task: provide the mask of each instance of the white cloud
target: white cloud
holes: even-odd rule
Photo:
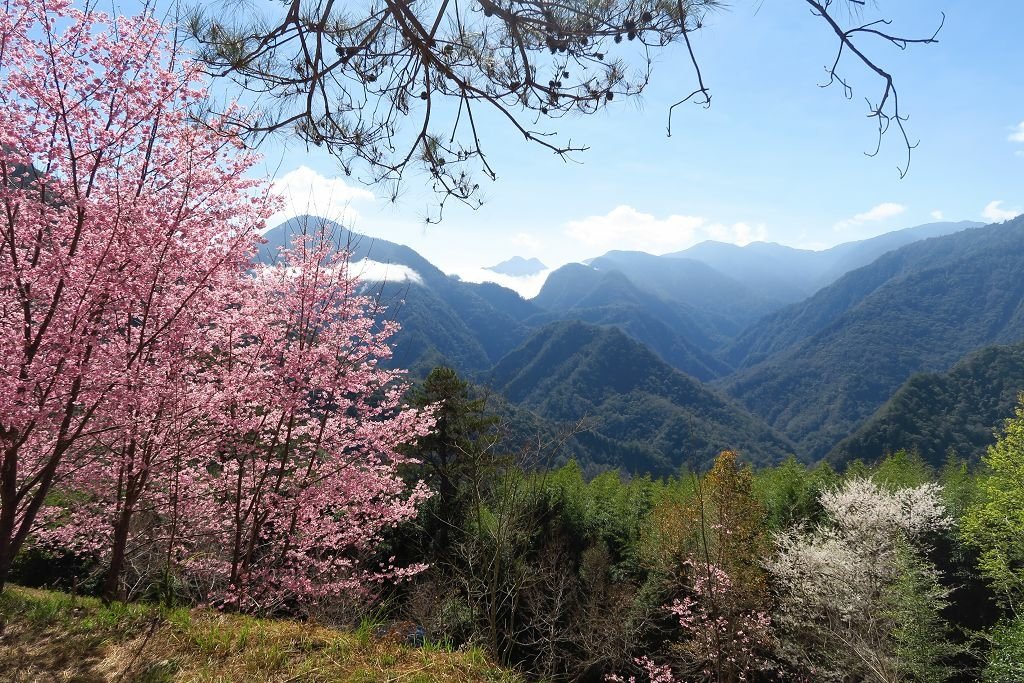
[[[1009,135],[1008,139],[1013,142],[1024,143],[1024,121],[1021,121],[1013,130],[1013,132]]]
[[[305,166],[301,166],[272,181],[271,191],[283,197],[284,206],[269,219],[267,225],[273,227],[288,219],[299,215],[308,214],[327,218],[346,225],[350,224],[359,218],[359,213],[350,205],[355,202],[374,201],[373,193],[365,189],[351,186],[341,177],[328,178]]]
[[[1002,200],[996,200],[988,203],[982,211],[982,216],[986,219],[992,222],[1001,222],[1014,218],[1022,213],[1021,209],[1017,208],[1009,209],[1005,209],[1001,208]]]
[[[848,219],[841,220],[834,225],[834,229],[838,231],[851,227],[860,225],[867,222],[876,222],[885,220],[901,214],[905,212],[907,207],[904,205],[892,202],[884,202],[873,207],[865,212],[859,213]]]
[[[936,220],[939,221],[943,220],[944,216],[943,212],[940,210],[935,210],[930,213],[931,217]]]
[[[517,246],[526,248],[535,251],[540,249],[542,245],[542,242],[532,234],[524,232],[519,232],[511,238],[512,243]]]
[[[365,258],[350,265],[350,273],[362,281],[379,282],[410,282],[421,285],[423,281],[419,273],[405,265],[383,263]]]
[[[753,241],[766,239],[766,227],[762,224],[753,225],[741,222],[730,225],[711,222],[700,216],[670,215],[664,218],[641,212],[628,205],[619,205],[607,214],[568,222],[565,232],[569,237],[595,248],[612,248],[626,250],[641,250],[656,253],[683,249],[705,239],[711,239],[743,245]]]
[[[531,298],[537,295],[542,287],[548,275],[553,269],[548,269],[533,275],[518,277],[497,273],[483,268],[468,266],[457,270],[453,273],[463,280],[469,282],[492,282],[515,291],[525,298]]]

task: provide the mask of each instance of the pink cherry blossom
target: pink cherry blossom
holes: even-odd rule
[[[378,323],[373,301],[359,296],[346,261],[322,231],[300,238],[278,267],[257,267],[252,261],[266,217],[276,210],[265,183],[248,178],[256,161],[223,119],[197,122],[193,110],[205,95],[198,73],[168,41],[168,32],[150,17],[115,18],[63,1],[11,0],[0,25],[0,408],[0,588],[16,553],[32,532],[41,541],[92,554],[109,563],[107,594],[114,594],[126,565],[141,579],[148,570],[170,573],[202,599],[256,611],[307,602],[409,576],[421,566],[365,565],[383,531],[412,517],[427,489],[401,480],[402,447],[431,429],[431,414],[404,406],[401,373],[380,368],[394,325]]]

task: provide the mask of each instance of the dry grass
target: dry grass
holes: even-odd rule
[[[155,683],[168,682],[325,682],[330,681],[415,683],[468,681],[516,683],[520,678],[491,664],[479,650],[453,652],[437,647],[414,648],[374,638],[370,627],[347,633],[308,623],[260,619],[205,610],[163,610],[153,606],[115,603],[106,607],[94,599],[10,586],[0,600],[0,681],[15,683],[60,681],[84,683],[115,682]]]

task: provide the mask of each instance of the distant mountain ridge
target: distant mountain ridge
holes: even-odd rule
[[[534,257],[528,259],[518,256],[514,256],[493,266],[485,267],[486,270],[514,277],[523,277],[535,275],[547,270],[547,266],[538,259]]]
[[[621,272],[640,288],[653,294],[665,301],[688,307],[706,318],[722,336],[730,338],[767,313],[782,306],[783,302],[766,296],[742,283],[730,274],[697,260],[654,256],[641,252],[613,251],[591,261],[591,268]]]
[[[741,247],[727,243],[706,241],[682,251],[664,255],[668,258],[683,258],[700,261],[730,276],[739,282],[766,297],[788,303],[794,303],[807,297],[836,280],[844,274],[868,264],[887,252],[917,241],[980,227],[985,224],[969,221],[930,223],[887,233],[873,238],[840,244],[828,249],[817,251],[790,247],[774,243],[754,242]]]
[[[875,411],[914,373],[944,371],[969,352],[989,344],[1018,342],[1024,336],[1024,216],[1010,222],[924,240],[887,253],[866,267],[850,272],[809,299],[774,313],[745,331],[726,356],[743,369],[721,382],[726,391],[795,442],[800,453],[809,460],[820,459]]]
[[[618,325],[634,338],[650,346],[672,366],[705,380],[727,375],[736,367],[749,366],[785,345],[749,336],[755,324],[791,303],[805,300],[809,295],[852,269],[868,264],[879,255],[900,246],[933,236],[950,234],[977,227],[982,224],[964,221],[922,225],[820,251],[801,250],[772,243],[756,242],[743,247],[719,242],[704,242],[681,252],[659,256],[640,252],[612,251],[583,263],[570,263],[552,272],[537,296],[530,301],[549,312],[540,320],[575,317],[592,323]],[[816,330],[819,320],[811,319],[806,326]]]

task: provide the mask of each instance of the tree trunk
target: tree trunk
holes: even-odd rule
[[[108,603],[121,598],[120,591],[120,578],[123,568],[126,548],[134,505],[134,502],[127,499],[119,515],[115,527],[110,565],[104,580],[102,591],[102,599]]]
[[[152,454],[151,449],[144,447],[141,452],[140,470],[124,475],[124,501],[115,523],[110,564],[102,589],[102,598],[106,603],[120,598],[120,577],[122,573],[132,518],[138,502],[147,484]],[[135,458],[139,451],[137,442],[133,438],[125,451],[126,467],[134,467]]]
[[[14,522],[14,507],[5,501],[0,508],[0,594],[2,594],[9,576],[14,556],[13,540]]]

